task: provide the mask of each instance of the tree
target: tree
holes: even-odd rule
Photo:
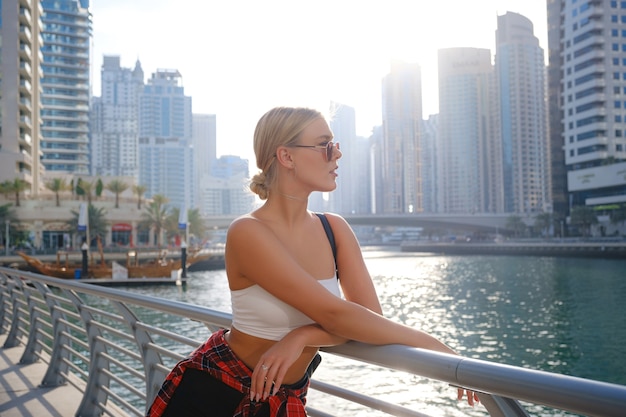
[[[154,229],[157,240],[157,245],[159,248],[163,245],[162,238],[162,231],[166,229],[168,213],[166,205],[169,200],[168,198],[162,195],[158,194],[153,196],[152,200],[146,207],[146,212],[142,213],[142,220],[140,228]]]
[[[55,193],[56,201],[56,206],[59,207],[60,205],[60,192],[69,190],[69,186],[64,178],[55,178],[50,180],[45,183],[46,188]]]
[[[598,219],[596,214],[592,208],[588,206],[576,206],[572,208],[570,216],[570,221],[572,225],[581,227],[583,237],[584,236],[589,236],[591,233],[591,226],[598,223]]]
[[[107,184],[105,188],[109,191],[115,194],[115,208],[119,208],[119,195],[124,192],[128,188],[128,184],[120,180],[113,180]]]
[[[133,192],[137,197],[137,206],[138,210],[142,210],[141,209],[142,198],[147,189],[147,187],[142,185],[134,185],[133,188]]]
[[[0,193],[2,193],[4,195],[5,199],[8,199],[8,195],[12,192],[11,189],[11,181],[7,180],[0,184]]]
[[[97,182],[96,180],[95,193],[95,194],[98,199],[101,197],[104,186],[101,178],[98,178]]]
[[[207,228],[201,216],[199,209],[187,209],[187,226],[189,234],[198,237],[202,237],[206,232]],[[180,214],[180,208],[173,208],[167,217],[166,222],[166,228],[168,239],[178,234],[182,234],[183,231],[179,229],[179,224],[178,222]]]
[[[552,213],[547,213],[539,213],[535,218],[534,227],[539,230],[541,235],[548,235],[550,227],[553,225],[553,217]]]
[[[109,222],[106,219],[106,210],[103,208],[96,208],[93,204],[88,204],[88,220],[90,241],[95,239],[99,236],[103,242],[108,231]],[[73,217],[66,223],[70,225],[70,230],[74,231],[78,230],[78,226],[79,212],[74,210],[71,211]]]
[[[610,212],[610,220],[612,224],[622,225],[623,226],[626,221],[626,206],[622,206],[618,209],[614,210]]]
[[[79,178],[77,182],[76,189],[76,194],[79,196],[86,196],[88,204],[91,205],[92,203],[92,194],[94,186],[95,185],[91,182],[83,181],[83,180]]]
[[[506,221],[506,228],[513,231],[515,237],[518,237],[522,235],[526,229],[526,226],[521,217],[515,215],[509,216]]]
[[[20,205],[20,193],[25,190],[28,186],[27,182],[19,178],[15,178],[12,182],[9,182],[10,186],[10,191],[15,193],[16,205],[18,208]]]

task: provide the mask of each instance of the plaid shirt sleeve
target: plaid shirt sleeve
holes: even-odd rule
[[[214,334],[188,357],[177,364],[168,375],[145,417],[161,417],[179,384],[186,369],[190,368],[204,371],[228,386],[237,390],[244,394],[241,402],[234,412],[233,417],[250,417],[254,416],[263,403],[249,400],[249,396],[252,372],[242,361],[237,358],[228,345],[224,337],[226,330],[222,329]],[[270,406],[270,415],[278,417],[306,417],[305,405],[309,382],[307,373],[306,383],[300,388],[294,389],[283,385],[274,396],[270,396],[267,400]],[[319,362],[318,358],[315,367]]]

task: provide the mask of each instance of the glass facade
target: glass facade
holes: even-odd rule
[[[90,50],[91,22],[88,10],[88,1],[64,0],[42,1],[44,12],[42,37],[44,41],[42,51],[44,59],[42,65],[44,76],[42,84],[43,88],[42,103],[44,107],[42,113],[43,126],[42,159],[46,170],[68,173],[88,174],[90,154],[89,143],[89,118]]]

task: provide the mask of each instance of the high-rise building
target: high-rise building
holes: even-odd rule
[[[548,53],[548,67],[547,76],[549,128],[551,177],[552,190],[551,191],[553,211],[558,219],[562,220],[567,216],[568,210],[567,185],[567,170],[566,172],[562,122],[563,116],[563,111],[561,94],[562,70],[563,57],[561,55],[560,23],[561,19],[561,0],[547,0]]]
[[[139,97],[139,183],[147,188],[146,197],[151,197],[156,194],[165,195],[170,201],[170,205],[184,205],[187,209],[196,207],[197,201],[194,153],[192,142],[192,114],[191,97],[185,95],[181,74],[176,70],[159,70],[151,76]]]
[[[47,170],[67,173],[90,174],[89,126],[90,64],[90,47],[91,23],[88,0],[43,0],[43,29],[42,33],[43,43],[41,50],[44,59],[41,63],[44,77],[42,82],[43,90],[42,98],[43,108],[41,114],[43,122],[42,131],[43,139],[41,149],[43,153],[42,160]]]
[[[138,121],[139,99],[144,86],[144,73],[138,60],[134,69],[120,67],[120,56],[104,56],[101,71],[101,96],[92,98],[91,119],[91,162],[92,176],[128,176],[137,179],[139,174],[138,161],[138,140],[139,136]]]
[[[513,213],[552,212],[551,202],[550,149],[548,137],[545,83],[545,66],[543,50],[533,32],[533,24],[529,19],[516,13],[507,12],[497,18],[495,70],[497,74],[500,109],[504,189],[504,211]]]
[[[369,144],[367,139],[356,136],[356,117],[354,108],[337,103],[331,103],[331,113],[330,126],[334,136],[334,141],[340,144],[342,156],[338,163],[337,189],[329,195],[329,210],[344,214],[371,214],[369,175]]]
[[[34,195],[38,194],[43,168],[40,164],[40,146],[41,136],[39,115],[41,110],[40,94],[41,84],[40,37],[42,8],[39,0],[0,0],[0,171],[0,181],[23,180],[27,185],[26,192]]]
[[[491,61],[491,54],[488,49],[468,48],[439,49],[438,66],[439,92],[438,141],[437,155],[439,211],[443,213],[474,213],[503,212],[502,164],[498,117],[498,104],[494,70]]]
[[[150,198],[158,194],[168,198],[170,207],[174,207],[190,209],[197,206],[193,176],[193,148],[187,139],[168,137],[139,137],[139,184],[146,187],[145,197]]]
[[[551,65],[558,65],[562,78],[561,88],[562,128],[563,145],[567,170],[568,204],[570,209],[574,206],[594,206],[608,210],[626,202],[626,101],[626,5],[623,1],[604,0],[584,2],[562,1],[558,3],[560,22],[559,31],[550,31],[550,46],[557,45],[553,37],[558,35],[561,60],[558,64],[551,61]],[[549,3],[549,22],[556,22],[557,5]]]
[[[437,173],[437,153],[438,131],[438,115],[430,115],[428,119],[423,121],[422,128],[421,154],[423,201],[424,212],[431,213],[436,213],[439,211],[437,205],[438,200]]]
[[[201,200],[199,205],[201,214],[206,215],[238,215],[246,213],[252,209],[254,202],[254,194],[248,189],[249,179],[249,161],[236,156],[225,155],[214,161],[211,168],[211,175],[203,177],[200,187]]]
[[[383,212],[386,214],[423,212],[422,182],[420,160],[420,130],[422,118],[421,68],[416,64],[399,62],[392,62],[390,73],[384,77],[382,89],[383,124],[382,169],[382,188],[383,198]]]
[[[212,164],[217,158],[216,149],[217,140],[216,135],[216,115],[208,114],[192,114],[192,130],[193,144],[195,156],[196,171],[199,178],[210,173]]]

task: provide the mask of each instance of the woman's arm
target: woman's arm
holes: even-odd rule
[[[282,383],[285,375],[294,362],[301,356],[305,347],[312,347],[335,346],[345,343],[348,339],[339,336],[333,335],[323,329],[318,325],[313,324],[301,327],[293,330],[264,353],[260,358],[253,371],[251,389],[251,395],[256,396],[257,392],[264,400],[270,393],[271,384],[265,383],[272,380],[274,389],[271,394],[273,396]]]
[[[253,281],[278,298],[304,313],[317,323],[327,332],[349,339],[377,345],[388,344],[401,344],[414,347],[429,349],[451,354],[456,353],[441,341],[427,333],[387,319],[381,315],[353,301],[340,299],[329,292],[304,270],[290,256],[284,256],[288,251],[270,229],[261,222],[251,218],[240,218],[231,224],[227,241],[227,262],[237,262],[238,273]],[[350,252],[346,250],[337,263],[341,263]],[[474,395],[468,392],[468,402],[473,405]],[[336,223],[341,222],[332,222],[334,232]]]

